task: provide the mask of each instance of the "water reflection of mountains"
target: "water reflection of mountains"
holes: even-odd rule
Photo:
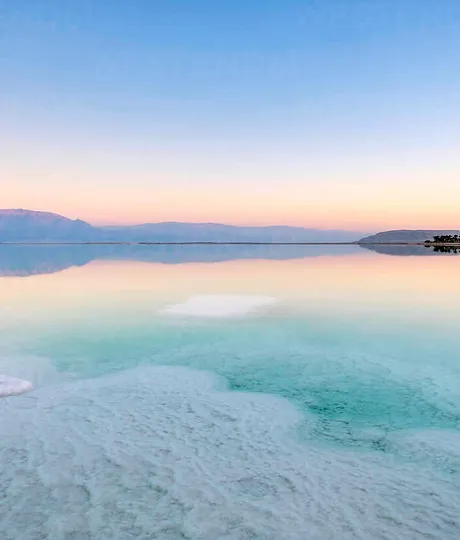
[[[163,264],[208,263],[215,263],[243,259],[279,260],[299,259],[329,255],[337,256],[355,254],[362,248],[386,255],[409,256],[445,255],[447,250],[420,246],[363,245],[312,245],[308,246],[288,245],[167,245],[160,246],[138,245],[0,245],[0,276],[26,276],[55,273],[73,267],[83,266],[97,260],[121,260]],[[448,249],[446,254],[457,254],[457,250]]]
[[[355,246],[337,246],[241,245],[166,245],[160,246],[134,245],[0,245],[0,276],[26,276],[55,273],[73,267],[83,266],[97,260],[121,260],[167,264],[202,263],[216,263],[234,260],[251,259],[280,260],[297,259],[327,255],[335,255],[356,253],[359,248]]]
[[[361,243],[360,247],[383,255],[400,256],[425,256],[448,255],[456,255],[460,254],[459,248],[454,246],[453,247],[444,245],[440,246],[410,245],[399,245],[371,244]]]

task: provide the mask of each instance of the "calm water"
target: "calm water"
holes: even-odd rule
[[[0,373],[34,382],[35,391],[0,400],[0,538],[7,540],[72,539],[307,540],[460,539],[460,257],[419,251],[387,255],[353,247],[83,247],[0,246]]]

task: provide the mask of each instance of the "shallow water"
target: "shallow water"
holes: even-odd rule
[[[32,382],[36,390],[19,396],[0,399],[0,537],[8,539],[148,539],[426,539],[447,540],[460,538],[460,261],[460,257],[384,255],[352,247],[123,247],[53,247],[0,246],[0,373]]]

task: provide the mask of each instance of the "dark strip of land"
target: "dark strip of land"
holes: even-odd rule
[[[361,246],[383,245],[384,246],[412,246],[441,247],[460,247],[460,243],[443,243],[407,242],[311,242],[249,242],[251,241],[229,242],[197,241],[177,242],[167,241],[169,242],[149,242],[144,241],[140,242],[0,242],[0,245],[86,245],[144,245],[148,246],[167,245],[241,245],[294,246],[338,245]]]

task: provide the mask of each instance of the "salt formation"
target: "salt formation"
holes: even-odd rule
[[[276,302],[275,298],[266,296],[240,295],[196,295],[182,303],[169,306],[163,309],[162,313],[176,315],[202,317],[214,317],[219,318],[244,316],[262,307],[268,306]]]
[[[17,378],[9,377],[5,375],[0,375],[0,398],[5,397],[21,394],[32,390],[33,386],[31,382]]]

